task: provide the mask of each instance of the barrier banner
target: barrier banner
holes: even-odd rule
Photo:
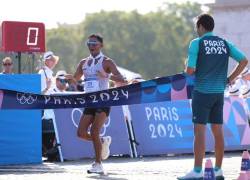
[[[191,98],[191,92],[193,85],[193,76],[188,76],[185,74],[176,74],[176,75],[154,79],[121,87],[90,93],[75,95],[41,95],[8,90],[0,90],[0,109],[43,109],[78,108],[91,107],[114,106],[123,105],[138,104],[156,102],[164,101],[181,100]]]
[[[189,100],[184,101],[164,102],[146,104],[136,105],[131,105],[129,108],[132,116],[132,120],[134,128],[136,140],[139,144],[137,150],[139,155],[153,155],[171,153],[178,153],[191,152],[193,147],[193,133],[192,114]]]
[[[80,139],[77,135],[77,129],[83,110],[78,108],[73,109],[57,109],[53,112],[55,112],[55,117],[57,129],[58,131],[59,139],[61,146],[63,159],[67,159],[69,160],[73,159],[77,159],[85,157],[93,157],[94,155],[93,145],[92,142]],[[110,148],[110,155],[130,154],[130,147],[128,135],[123,113],[122,111],[122,107],[118,106],[111,108],[110,116],[109,116],[100,133],[100,136],[106,136],[108,135],[112,137],[112,142]]]
[[[192,113],[189,100],[185,100],[183,101],[177,101],[153,103],[147,104],[133,105],[129,106],[135,131],[136,140],[139,144],[137,148],[139,155],[153,155],[171,153],[193,153],[193,132]],[[246,112],[244,108],[244,99],[233,97],[225,98],[224,103],[224,122],[223,126],[224,134],[225,150],[238,150],[250,148],[250,137],[249,139],[250,129]],[[214,139],[211,130],[210,124],[208,124],[206,134],[206,150],[209,151],[214,150]],[[250,99],[246,99],[249,106],[250,106]]]
[[[250,139],[249,137],[250,133],[250,129],[248,119],[249,105],[249,101],[250,99],[246,99],[246,103],[244,99],[236,97],[231,97],[229,98],[225,98],[224,105],[224,123],[227,125],[225,126],[224,127],[225,143],[225,147],[228,149],[239,149],[240,146],[242,150],[243,149],[249,149],[250,147]]]
[[[250,132],[250,128],[248,122],[248,116],[247,114],[248,108],[244,100],[244,99],[237,97],[232,96],[230,97],[225,97],[224,99],[223,118],[224,122],[223,126],[224,134],[224,138],[225,150],[237,150],[246,149],[250,148],[250,137],[249,139]],[[207,150],[213,150],[214,148],[214,139],[212,134],[210,125],[209,124],[206,136],[206,144]]]

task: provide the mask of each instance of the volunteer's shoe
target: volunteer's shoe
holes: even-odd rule
[[[203,171],[202,171],[199,173],[198,173],[193,170],[191,171],[184,176],[183,177],[179,177],[176,179],[181,180],[203,180]]]
[[[111,136],[104,136],[106,137],[101,137],[102,146],[102,150],[101,155],[102,160],[104,160],[108,158],[110,154],[110,150],[109,147],[111,143],[112,139]]]
[[[104,174],[104,172],[103,167],[101,163],[94,162],[91,166],[87,171],[87,173],[91,174],[90,173]]]
[[[216,180],[224,180],[223,171],[220,169],[216,171],[214,169],[214,172]]]

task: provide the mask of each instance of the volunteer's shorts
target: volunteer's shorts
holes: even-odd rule
[[[210,123],[213,124],[223,124],[223,113],[224,97],[224,93],[202,93],[194,90],[192,96],[192,111],[193,115],[192,118],[193,123],[204,124]]]

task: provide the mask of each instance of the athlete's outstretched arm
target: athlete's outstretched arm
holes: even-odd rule
[[[105,68],[107,73],[111,73],[110,79],[116,82],[127,83],[127,81],[122,75],[117,68],[117,66],[114,62],[114,61],[110,59],[111,60],[107,60],[106,63],[107,67],[106,65],[107,68]]]
[[[75,73],[73,74],[75,75],[70,74],[66,74],[65,77],[67,79],[72,82],[72,83],[77,84],[77,83],[81,78],[83,74],[82,70],[82,66],[83,62],[82,60],[78,65]]]
[[[76,80],[74,81],[79,81],[83,75],[82,66],[84,62],[83,60],[81,61],[80,62],[77,67],[76,71],[73,76],[73,78]]]

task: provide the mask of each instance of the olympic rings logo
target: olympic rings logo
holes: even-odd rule
[[[35,95],[34,95],[27,93],[17,93],[16,100],[17,98],[17,102],[18,100],[20,104],[32,104],[37,100],[37,96]]]
[[[109,127],[111,121],[109,116],[106,122],[105,122],[102,129],[100,133],[100,136],[104,136],[106,133],[107,128]]]
[[[82,110],[78,108],[74,108],[71,113],[71,119],[74,126],[74,127],[78,128],[78,123],[79,125],[80,119],[81,117],[83,112]],[[107,128],[109,127],[111,121],[109,116],[108,118],[104,124],[102,129],[100,133],[100,136],[104,136],[106,133]]]
[[[71,119],[73,124],[77,129],[78,127],[78,125],[80,121],[80,117],[81,117],[83,112],[82,111],[82,110],[78,108],[74,108],[71,113]]]

